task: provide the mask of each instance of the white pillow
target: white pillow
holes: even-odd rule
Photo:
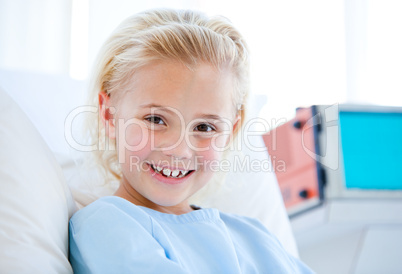
[[[33,125],[19,107],[4,90],[0,89],[0,108],[2,112],[0,118],[0,239],[0,268],[2,273],[73,273],[68,260],[68,220],[76,209],[70,192],[64,180],[61,169],[48,147]]]

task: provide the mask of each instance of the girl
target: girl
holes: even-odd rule
[[[120,186],[114,196],[101,198],[78,212],[70,219],[70,259],[75,273],[310,273],[309,269],[301,262],[287,254],[276,239],[257,220],[222,213],[214,209],[202,209],[188,203],[188,199],[205,185],[213,175],[213,166],[217,164],[237,133],[245,113],[245,104],[248,91],[248,70],[249,56],[246,44],[239,32],[223,17],[210,18],[192,11],[153,10],[130,17],[119,26],[104,45],[95,74],[92,97],[99,101],[101,129],[96,135],[102,145],[113,145],[97,151],[99,160],[109,175],[117,177],[120,181]],[[107,135],[106,142],[101,137]]]

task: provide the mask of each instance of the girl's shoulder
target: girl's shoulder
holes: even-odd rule
[[[225,213],[213,208],[200,208],[188,214],[177,215],[162,213],[151,209],[136,205],[122,198],[115,196],[106,196],[97,200],[75,213],[70,220],[70,223],[76,228],[83,223],[87,224],[93,222],[110,222],[111,219],[117,224],[132,219],[144,225],[151,224],[152,220],[173,223],[194,223],[207,221],[211,222],[222,221],[229,229],[242,230],[257,230],[265,233],[269,233],[263,224],[256,219],[229,213]]]
[[[90,228],[93,227],[102,227],[102,224],[111,223],[117,226],[126,224],[127,223],[135,222],[150,229],[152,225],[149,216],[137,206],[124,199],[114,196],[106,196],[97,200],[76,212],[70,219],[70,228],[77,232],[85,226]]]
[[[230,213],[226,213],[220,212],[220,217],[225,224],[228,228],[234,228],[237,230],[253,230],[258,231],[262,233],[272,235],[268,230],[258,219],[240,215]]]
[[[98,227],[112,223],[116,226],[121,225],[131,225],[132,228],[134,224],[142,227],[151,232],[153,227],[158,224],[164,227],[171,226],[187,224],[192,227],[202,225],[206,223],[212,224],[210,223],[221,224],[220,212],[216,209],[210,208],[195,210],[189,213],[178,215],[164,213],[145,207],[136,205],[120,197],[114,196],[106,196],[97,200],[75,213],[70,220],[70,227],[72,227],[73,232],[77,232],[84,226],[91,228]]]
[[[127,226],[134,227],[141,227],[152,234],[155,227],[159,225],[163,227],[180,225],[183,230],[183,224],[187,224],[192,229],[197,229],[208,224],[209,228],[213,223],[215,227],[223,229],[222,224],[224,224],[225,230],[231,234],[235,234],[238,237],[248,237],[253,234],[254,239],[260,237],[262,238],[269,237],[276,243],[276,238],[269,232],[261,222],[256,219],[229,213],[221,212],[213,208],[202,208],[186,214],[178,215],[162,213],[151,209],[136,205],[122,198],[115,196],[107,196],[99,199],[75,213],[70,220],[70,227],[73,233],[84,230],[99,229],[102,227],[109,227],[112,223],[114,228]]]
[[[284,249],[282,245],[275,235],[268,230],[258,219],[253,218],[234,214],[220,212],[220,218],[225,224],[230,234],[236,238],[242,241],[253,242],[258,243],[262,241],[269,243],[272,248]]]

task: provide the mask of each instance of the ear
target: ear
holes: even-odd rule
[[[237,115],[235,119],[235,120],[232,132],[234,133],[235,132],[239,129],[239,125],[241,124],[241,116],[239,115]]]
[[[111,139],[115,139],[116,137],[115,121],[113,115],[114,114],[113,107],[111,109],[110,104],[110,97],[103,91],[102,90],[99,94],[99,114],[102,122],[105,128],[105,132],[107,136]]]
[[[230,137],[230,138],[227,139],[225,147],[226,146],[227,146],[232,138],[233,138],[235,133],[241,128],[239,127],[241,123],[241,116],[239,115],[238,114],[234,120],[234,122]]]

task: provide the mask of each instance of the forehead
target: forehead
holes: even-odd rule
[[[136,71],[132,76],[126,89],[127,91],[122,97],[119,104],[119,108],[132,109],[151,104],[159,105],[174,108],[179,111],[188,114],[193,112],[198,113],[217,115],[230,119],[235,113],[233,102],[234,87],[233,74],[228,66],[218,69],[207,63],[200,63],[190,69],[190,68],[179,62],[158,61],[145,66]]]

